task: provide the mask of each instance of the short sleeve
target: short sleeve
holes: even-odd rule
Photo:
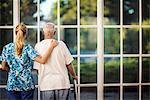
[[[28,45],[27,52],[30,58],[33,60],[38,56],[39,56],[38,52],[33,49],[31,45]]]
[[[68,65],[74,60],[70,52],[65,43],[63,43],[64,52],[66,65]]]
[[[34,69],[38,70],[41,64],[35,61],[34,62],[33,69]],[[38,50],[37,45],[37,44],[35,46],[35,50],[38,52],[37,48]]]
[[[5,46],[2,51],[1,61],[2,59],[2,61],[6,61],[7,57],[7,51]]]

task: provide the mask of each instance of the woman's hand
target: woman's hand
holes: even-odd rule
[[[58,42],[54,39],[52,39],[50,46],[44,55],[40,56],[39,54],[39,56],[35,58],[35,62],[36,61],[42,64],[45,64],[50,56],[53,50],[58,44]]]
[[[51,44],[51,45],[54,49],[58,44],[58,41],[54,39],[52,39]]]

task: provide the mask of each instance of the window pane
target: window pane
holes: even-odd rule
[[[139,88],[138,90],[139,87],[123,87],[123,100],[139,100],[138,96],[139,98],[139,90],[138,92]]]
[[[0,25],[5,25],[3,26],[8,25],[12,25],[13,23],[13,14],[12,16],[13,12],[12,10],[13,8],[13,0],[0,0]]]
[[[81,76],[80,74],[81,78],[80,76],[81,80],[81,84],[88,83],[96,83],[97,81],[97,69],[96,65],[97,67],[96,58],[81,58],[80,61],[81,59],[80,64],[80,72]]]
[[[123,34],[123,53],[128,54],[138,54],[139,52],[139,30],[137,29],[124,29]]]
[[[90,25],[88,24],[93,25],[94,23],[94,25],[98,24],[96,23],[97,21],[97,17],[96,19],[97,15],[97,0],[80,0],[80,16],[81,16],[80,20],[80,24],[83,25]]]
[[[13,30],[11,29],[0,29],[0,55],[2,52],[3,45],[4,46],[9,43],[12,42],[13,42]]]
[[[150,98],[150,85],[148,86],[142,86],[142,100],[149,100]]]
[[[104,24],[105,24],[109,25],[107,24],[112,25],[120,24],[120,0],[104,0]]]
[[[137,58],[123,58],[123,74],[124,78],[123,76],[123,82],[126,83],[138,83],[139,79],[139,59]]]
[[[150,54],[150,29],[149,28],[145,28],[141,31],[143,32],[142,35],[142,48],[143,54]]]
[[[60,32],[61,40],[65,42],[69,49],[72,55],[73,54],[77,54],[77,29],[75,28],[63,28],[65,29],[61,29],[61,34]]]
[[[5,45],[11,42],[13,42],[13,30],[11,29],[0,29],[0,55],[2,52],[2,50]],[[0,71],[0,84],[4,84],[3,85],[7,83],[7,72],[3,71]]]
[[[150,82],[150,57],[146,57],[148,58],[143,58],[142,61],[142,81],[143,83],[148,82]]]
[[[46,22],[51,22],[57,24],[57,0],[40,0],[40,24],[42,25]]]
[[[96,54],[97,52],[97,47],[96,49],[97,41],[97,30],[95,29],[88,29],[82,28],[80,31],[80,42],[81,54]]]
[[[64,25],[68,25],[66,24],[72,25],[76,25],[77,23],[77,1],[75,0],[61,0],[60,5],[60,23]]]
[[[142,20],[144,25],[145,25],[148,24],[146,25],[150,24],[150,1],[148,0],[142,0]]]
[[[35,0],[20,0],[20,12],[21,22],[25,23],[25,24],[30,25],[33,24],[31,25],[36,25],[37,23],[37,1]]]
[[[29,43],[34,47],[37,42],[37,29],[28,29],[27,42]]]
[[[33,69],[32,72],[33,79],[35,84],[37,85],[38,83],[38,71]]]
[[[123,24],[128,24],[129,26],[129,24],[133,25],[134,24],[138,24],[139,20],[139,0],[123,0]]]
[[[120,50],[120,30],[118,29],[111,28],[113,29],[104,29],[104,50],[105,54],[119,54]]]
[[[7,92],[5,88],[0,88],[0,100],[8,100],[7,96]]]
[[[120,87],[104,87],[104,100],[119,100],[120,98]]]
[[[104,69],[105,74],[103,75],[105,75],[104,78],[104,82],[107,83],[119,83],[120,77],[120,59],[118,58],[113,57],[111,58],[106,58],[104,59],[105,63],[104,61],[105,66]]]
[[[82,87],[81,89],[80,100],[97,100],[97,88],[95,87],[87,87],[89,88],[85,87]]]
[[[35,88],[34,93],[34,95],[33,100],[38,100],[38,88]]]

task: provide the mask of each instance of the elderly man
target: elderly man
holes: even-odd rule
[[[68,100],[69,96],[70,81],[69,80],[68,71],[69,71],[73,78],[77,80],[77,77],[72,67],[71,61],[72,63],[73,59],[73,58],[70,53],[67,47],[64,42],[60,41],[59,42],[58,46],[54,49],[46,64],[40,64],[36,62],[34,64],[34,68],[38,70],[39,76],[39,85],[40,89],[41,97],[42,100]],[[47,49],[51,42],[50,42],[55,34],[55,25],[52,23],[47,23],[43,28],[44,40],[36,44],[35,48],[39,54],[43,55]]]

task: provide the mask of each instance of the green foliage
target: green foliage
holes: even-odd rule
[[[119,53],[120,47],[120,40],[119,29],[105,29],[104,38],[104,50],[106,54],[112,54]]]
[[[90,83],[93,82],[91,83],[96,82],[97,78],[96,80],[96,74],[97,76],[96,72],[97,74],[96,70],[97,72],[96,67],[96,63],[95,62],[91,62],[89,63],[81,63],[80,68],[81,68],[80,72],[81,78],[82,83],[88,83],[86,82]]]

